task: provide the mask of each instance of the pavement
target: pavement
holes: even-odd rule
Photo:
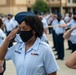
[[[65,56],[64,60],[57,60],[58,66],[59,64],[60,69],[57,73],[57,75],[76,75],[76,70],[72,69],[69,68],[65,66],[65,61],[67,60],[71,53],[71,50],[66,50],[66,48],[68,48],[66,39],[64,43],[65,49]],[[11,60],[9,61],[7,61],[6,64],[6,70],[4,74],[5,75],[16,75],[16,73],[14,65]],[[52,39],[52,35],[51,34],[49,35],[50,34],[47,35],[49,42],[49,43],[52,48],[53,44]],[[53,51],[55,55],[56,54],[57,53]],[[57,56],[55,56],[55,57],[56,57]]]

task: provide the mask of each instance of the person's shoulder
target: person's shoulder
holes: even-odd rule
[[[39,38],[37,38],[36,42],[33,44],[35,45],[34,48],[35,46],[42,50],[50,50],[51,49],[50,45],[43,41]]]
[[[15,49],[20,48],[23,43],[24,42],[15,42],[13,46],[9,48]]]
[[[16,44],[14,45],[18,46],[23,44],[23,42],[16,42]]]
[[[74,20],[72,18],[69,23],[74,23]]]
[[[43,52],[45,54],[52,54],[52,52],[53,54],[52,49],[49,44],[46,43],[42,41],[40,44],[41,44],[40,47],[40,48]]]
[[[41,41],[40,43],[43,48],[48,48],[46,49],[51,48],[49,44],[45,42]]]

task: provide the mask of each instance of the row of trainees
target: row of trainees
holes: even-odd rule
[[[6,31],[5,31],[7,35],[16,27],[18,26],[18,23],[17,23],[12,15],[13,14],[8,14],[7,16],[2,18],[5,26],[6,27]],[[39,16],[42,21],[44,26],[45,32],[47,35],[48,25],[50,23],[47,23],[51,21],[46,19],[51,15],[48,15],[50,14],[46,15],[41,12],[40,13],[34,12],[36,15],[39,14]]]
[[[19,60],[17,60],[19,58],[20,59],[20,57],[17,57],[17,54],[20,54],[24,52],[26,52],[24,53],[23,57],[25,56],[25,53],[26,53],[26,56],[28,53],[30,54],[31,53],[31,55],[40,55],[41,54],[41,52],[44,53],[44,51],[42,52],[42,50],[44,50],[46,49],[49,50],[47,45],[45,44],[45,47],[43,46],[42,45],[44,45],[44,43],[41,43],[42,44],[40,47],[37,46],[38,43],[38,41],[35,43],[36,40],[37,40],[37,37],[42,38],[40,37],[41,36],[41,32],[42,32],[41,26],[40,25],[42,25],[40,24],[40,21],[36,21],[37,23],[35,23],[35,21],[37,19],[38,20],[37,18],[35,18],[37,16],[33,17],[32,16],[30,17],[30,16],[27,17],[27,14],[24,12],[24,13],[20,13],[17,15],[16,19],[20,25],[19,29],[16,29],[15,30],[11,32],[11,34],[7,36],[7,38],[5,40],[4,44],[2,45],[2,47],[0,48],[1,49],[3,50],[3,52],[2,51],[0,52],[1,53],[1,59],[5,57],[5,59],[9,60],[12,59],[16,67],[16,70],[17,70],[17,74],[20,75],[23,72],[24,74],[26,74],[26,75],[31,75],[32,74],[32,70],[31,70],[31,73],[30,74],[28,74],[29,72],[26,71],[26,73],[25,72],[23,72],[24,70],[23,69],[25,69],[25,68],[21,67],[20,72],[18,72],[18,69],[19,69],[20,65],[24,65],[22,62],[22,61],[21,61],[21,64],[18,64],[18,62],[20,62]],[[49,54],[46,52],[47,53],[46,56],[44,54],[45,58],[42,59],[45,59],[46,58],[46,60],[44,61],[45,63],[44,67],[45,67],[46,72],[45,73],[47,72],[48,75],[56,75],[56,71],[59,70],[57,69],[58,68],[56,63],[55,57],[54,57],[53,53],[52,54]],[[24,41],[25,43],[23,46],[21,41],[21,42],[20,39],[18,43],[21,43],[14,46],[13,47],[9,48],[9,51],[8,52],[6,51],[7,49],[9,41],[11,41],[12,38],[16,35],[16,33],[18,32],[18,30],[22,30],[20,31],[20,37],[22,39],[22,41]],[[35,46],[41,49],[42,48],[42,50],[39,51],[38,53],[36,53],[34,52],[34,53],[31,53],[31,51],[33,52],[32,49],[34,49],[33,47],[35,47]],[[29,64],[26,63],[27,64],[27,66],[25,65],[26,66],[26,69],[32,69],[30,68],[31,64],[30,61],[28,61],[29,62]],[[34,28],[34,26],[32,25],[32,23],[35,23],[34,25],[36,24],[36,25],[38,25],[36,30],[36,28]],[[51,65],[48,67],[49,63],[51,63],[53,65],[54,64],[54,66],[51,67]],[[20,19],[21,16],[20,16],[21,14],[25,14],[25,15],[22,15],[22,18]],[[33,62],[33,59],[31,60],[31,58],[27,58]],[[24,50],[23,52],[22,51],[18,51],[20,47],[20,50]],[[23,19],[26,16],[26,18],[25,18],[25,23],[23,22],[24,21],[24,19]],[[42,72],[36,72],[35,75],[36,75],[36,73],[38,73],[38,74]],[[25,60],[26,58],[24,58],[20,60]],[[55,70],[53,70],[54,67],[56,67],[56,69]],[[71,30],[72,33],[72,30],[76,29],[74,28]],[[33,64],[32,68],[35,67]],[[29,28],[31,28],[31,30],[29,31]],[[33,44],[36,44],[32,47]],[[61,27],[61,25],[57,27]],[[48,61],[48,62],[45,62],[45,61]],[[37,63],[36,66],[38,65]],[[30,14],[29,12],[28,14]],[[38,30],[38,28],[40,29]],[[48,59],[46,57],[48,57]],[[29,66],[29,68],[27,68]],[[3,67],[1,67],[3,69]],[[26,35],[23,35],[26,34]],[[25,46],[25,49],[24,46]],[[13,49],[13,52],[12,49]],[[17,54],[14,54],[17,53]],[[30,64],[30,67],[29,64]],[[35,20],[33,21],[33,20]],[[30,25],[28,26],[28,25]],[[43,30],[44,31],[44,29]],[[33,30],[35,30],[33,31]],[[34,32],[34,31],[36,31]],[[33,35],[35,35],[33,36]],[[37,36],[35,37],[35,36]],[[25,38],[27,38],[25,39]],[[31,47],[31,49],[30,48]],[[16,49],[14,50],[14,49]],[[14,52],[16,52],[14,53]],[[40,52],[40,54],[39,53]],[[14,56],[14,55],[16,55]],[[54,62],[52,63],[52,62]],[[39,64],[40,65],[40,63]],[[42,70],[43,71],[43,69]],[[53,71],[51,72],[51,71]],[[60,14],[59,14],[60,15]],[[23,16],[24,16],[24,17]],[[39,24],[40,24],[40,25]],[[26,26],[25,26],[26,25]],[[32,26],[31,25],[32,25]],[[63,26],[63,25],[62,26]],[[65,26],[65,25],[64,25]],[[33,26],[33,27],[32,26]],[[35,26],[36,27],[36,26]],[[40,27],[39,26],[40,26]],[[41,31],[41,32],[40,32]],[[39,34],[39,35],[38,35]],[[27,35],[27,36],[26,36]],[[23,48],[22,48],[23,47]],[[51,50],[51,49],[50,49]],[[7,52],[7,53],[6,52]],[[50,53],[50,52],[49,52]],[[30,57],[30,56],[29,56]],[[41,56],[42,57],[42,56]],[[51,56],[51,57],[50,56]],[[52,56],[53,56],[53,57]],[[50,57],[50,58],[49,58]],[[36,60],[37,61],[37,60]],[[49,60],[49,61],[48,61]],[[48,67],[48,68],[47,67]],[[22,70],[21,69],[22,69]],[[56,69],[57,69],[57,70]],[[23,71],[22,70],[23,70]],[[56,70],[56,71],[55,70]],[[27,74],[26,74],[27,73]],[[50,74],[49,74],[50,73]]]
[[[76,37],[76,30],[73,30],[70,34],[65,35],[66,32],[67,32],[67,29],[72,29],[72,28],[75,28],[76,25],[76,12],[73,13],[73,15],[72,14],[69,14],[69,17],[65,23],[64,19],[60,13],[57,14],[57,13],[53,13],[53,15],[51,16],[52,20],[50,21],[51,22],[51,26],[48,27],[52,27],[51,30],[52,31],[52,36],[53,36],[53,43],[54,43],[54,47],[57,52],[58,57],[56,59],[60,59],[60,60],[63,60],[64,59],[64,56],[65,54],[64,54],[64,39],[67,39],[70,43],[69,44],[72,50],[73,53],[76,50],[76,40],[75,40],[75,37]],[[72,16],[72,17],[71,16]]]
[[[56,47],[56,43],[58,42],[56,41],[57,39],[54,39],[58,37],[55,37],[55,34],[61,34],[65,32],[65,30],[70,29],[72,24],[75,24],[73,23],[75,18],[72,17],[75,16],[75,13],[74,14],[70,12],[68,14],[64,15],[63,16],[60,14],[59,13],[54,13],[50,15],[49,14],[46,15],[45,14],[41,13],[41,16],[43,16],[43,22],[45,27],[46,27],[46,29],[48,29],[48,27],[47,26],[50,25],[53,26],[53,28],[49,28],[49,32],[52,32],[53,34],[54,49]],[[72,42],[70,40],[68,40],[68,48],[67,49],[72,49],[72,53],[75,49],[74,49],[74,46],[72,46]],[[57,28],[58,27],[58,24],[65,24],[65,23],[69,25],[64,28],[62,28],[61,27],[59,29]],[[60,48],[57,46],[57,50],[59,50]],[[36,12],[37,15],[39,15],[40,13],[38,14],[38,12]],[[64,42],[64,39],[61,38],[63,41],[62,42]],[[70,22],[72,22],[72,24]],[[65,48],[62,46],[62,47]],[[60,55],[59,58],[60,58]],[[47,20],[45,21],[45,20]],[[46,22],[47,21],[47,23]],[[62,31],[60,32],[60,31]],[[72,38],[72,39],[74,39]],[[61,22],[60,21],[61,21]],[[59,23],[60,22],[60,23]],[[50,26],[49,26],[50,27]],[[46,31],[47,32],[47,31]],[[62,36],[62,35],[61,35]],[[72,40],[73,41],[73,40]],[[56,42],[55,42],[56,41]],[[61,41],[60,42],[61,42]],[[58,48],[59,48],[59,49]],[[59,53],[60,54],[60,53]],[[61,57],[62,58],[62,57]]]
[[[68,49],[72,49],[72,53],[71,56],[66,60],[65,64],[68,67],[73,69],[76,69],[76,12],[74,12],[73,14],[71,12],[69,13],[70,14],[65,16],[64,19],[61,14],[59,14],[57,15],[57,14],[54,14],[54,16],[53,16],[53,20],[51,21],[51,24],[52,26],[56,27],[54,31],[54,28],[53,29],[55,34],[53,34],[53,37],[54,35],[56,36],[54,41],[56,41],[57,40],[56,44],[59,44],[59,46],[58,46],[60,48],[59,50],[60,50],[60,52],[59,53],[61,53],[61,54],[58,55],[58,56],[61,55],[61,57],[63,56],[64,59],[64,53],[63,54],[61,52],[64,52],[64,51],[61,51],[61,50],[64,50],[64,45],[63,45],[63,41],[62,40],[67,39],[68,40],[68,46],[70,47]],[[62,33],[62,30],[64,30],[65,29],[64,33]],[[65,28],[61,30],[60,28]],[[58,57],[57,59],[62,59]],[[58,20],[59,24],[56,21]],[[57,24],[59,25],[56,27]],[[57,17],[57,16],[59,16]],[[56,38],[58,38],[56,39]],[[61,39],[61,38],[63,38]],[[55,46],[55,44],[54,45]],[[55,47],[57,49],[56,47]],[[63,47],[61,48],[61,47]],[[60,49],[62,49],[60,50]],[[56,19],[57,19],[57,20]],[[55,20],[56,20],[56,21]],[[56,23],[55,23],[56,22]],[[53,32],[53,31],[52,31]],[[62,34],[61,34],[62,33]],[[56,34],[56,35],[55,34]],[[58,37],[59,36],[59,37]],[[62,46],[61,46],[62,45]],[[60,46],[60,47],[59,46]],[[63,48],[63,49],[62,48]],[[61,55],[62,54],[62,55]]]
[[[69,12],[68,15],[64,15],[64,18],[61,14],[57,13],[59,14],[55,13],[54,12],[51,16],[46,19],[48,21],[48,25],[53,25],[52,26],[54,28],[51,28],[53,36],[54,47],[55,47],[57,51],[58,57],[57,59],[59,59],[63,60],[64,58],[64,39],[67,39],[68,41],[68,49],[72,49],[72,53],[70,57],[66,60],[65,65],[70,68],[75,69],[76,69],[76,50],[75,52],[76,48],[76,12],[73,13]],[[50,27],[52,27],[50,26],[48,26]]]
[[[41,11],[39,14],[39,15],[37,14],[39,13],[35,12],[36,15],[38,15],[42,21],[44,26],[45,32],[47,35],[48,25],[48,24],[52,24],[51,23],[54,19],[54,15],[56,15],[56,12],[55,14],[53,13],[50,17],[49,13],[48,15],[44,15]],[[7,18],[3,18],[4,23],[6,27],[6,31],[9,32],[13,30],[17,25],[18,27],[18,23],[16,23],[16,22],[13,17],[13,20],[10,14],[9,14]],[[66,23],[70,21],[73,17],[72,13],[69,13],[69,16],[66,15],[64,18],[64,20]],[[9,20],[10,21],[7,20],[8,18]],[[11,19],[12,19],[12,20],[11,21]],[[46,21],[47,21],[47,22],[46,23]],[[57,22],[56,21],[56,23],[57,23]],[[8,26],[8,24],[9,24],[9,25]]]
[[[18,27],[18,23],[15,19],[15,17],[11,14],[6,15],[8,16],[2,17],[1,17],[3,21],[5,28],[3,29],[6,34],[6,36],[8,36],[10,32],[14,29]],[[42,39],[42,41],[48,42],[48,40],[45,34],[47,34],[48,25],[46,21],[42,15],[42,13],[40,12],[38,17],[40,18],[43,23],[44,27],[44,33]],[[9,47],[13,46],[13,42],[11,41],[9,45]],[[16,41],[19,41],[19,39],[16,39]],[[18,34],[17,37],[19,37]],[[35,13],[35,15],[36,15],[36,14]]]

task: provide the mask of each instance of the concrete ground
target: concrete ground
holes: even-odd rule
[[[67,42],[66,39],[64,43],[65,47],[65,57],[64,60],[57,60],[58,64],[60,68],[60,69],[57,73],[57,75],[76,75],[76,70],[72,69],[69,69],[69,68],[65,66],[65,62],[68,57],[70,56],[71,52],[71,50],[66,50],[66,49],[68,46],[67,47]],[[13,61],[7,61],[6,70],[4,74],[5,75],[16,75],[15,68],[12,62]],[[49,35],[48,36],[49,43],[51,47],[53,46],[52,37],[53,36]],[[54,54],[56,53],[55,51]],[[56,57],[56,56],[55,55],[55,57]]]

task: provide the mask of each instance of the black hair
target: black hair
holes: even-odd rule
[[[9,16],[12,18],[14,16],[11,14],[6,15]]]
[[[32,29],[32,30],[36,31],[36,37],[37,37],[41,38],[43,34],[43,32],[44,30],[42,21],[36,16],[26,16],[24,20],[27,26],[28,24]]]

